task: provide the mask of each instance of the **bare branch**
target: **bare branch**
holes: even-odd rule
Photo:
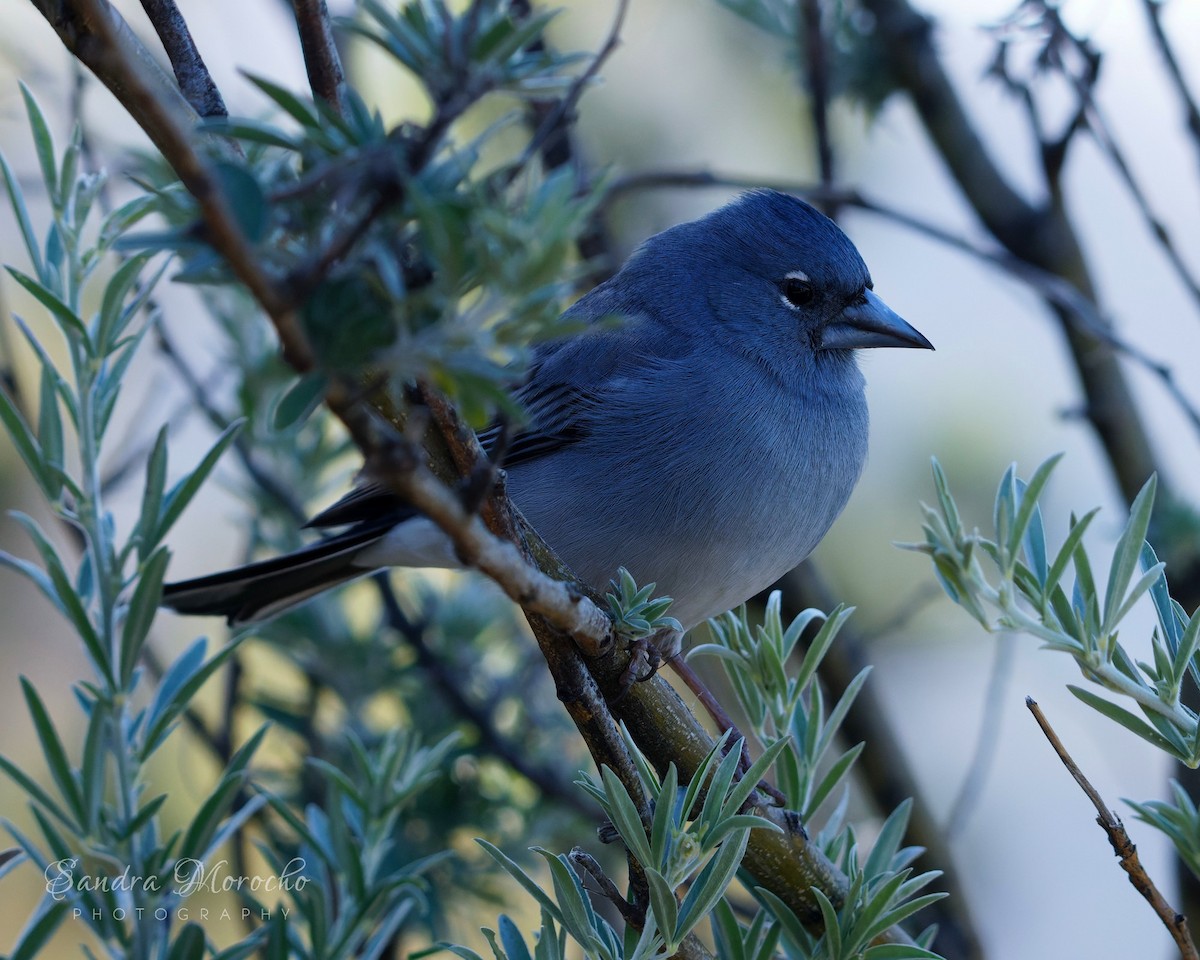
[[[416,655],[416,661],[429,677],[455,712],[473,726],[478,733],[481,747],[506,764],[537,787],[544,796],[588,819],[597,817],[597,807],[583,802],[581,794],[569,781],[547,767],[533,762],[524,755],[520,745],[511,742],[499,732],[492,716],[473,701],[457,678],[454,668],[445,664],[430,644],[423,626],[409,618],[401,607],[386,572],[379,572],[373,578],[379,590],[387,626],[401,636]]]
[[[797,33],[804,37],[805,43],[802,60],[806,68],[811,117],[816,137],[820,181],[823,187],[830,188],[834,182],[834,160],[828,115],[830,84],[827,46],[823,30],[821,0],[801,0],[797,15],[802,29]],[[832,216],[835,212],[832,206],[825,211]]]
[[[616,14],[605,41],[585,70],[572,84],[568,91],[550,112],[546,114],[531,138],[522,155],[513,166],[513,177],[526,167],[544,146],[556,136],[571,118],[578,101],[589,84],[595,79],[603,65],[619,46],[621,32],[629,5],[629,0],[618,0]]]
[[[1161,23],[1161,13],[1164,4],[1159,0],[1142,0],[1142,5],[1147,17],[1151,32],[1172,83],[1184,108],[1185,121],[1192,138],[1194,146],[1200,154],[1200,108],[1188,85],[1177,57]]]
[[[309,83],[314,97],[323,101],[339,113],[343,111],[343,101],[345,90],[345,78],[339,54],[333,36],[332,26],[325,0],[291,0],[294,11]]]
[[[1033,698],[1026,696],[1026,704],[1044,734],[1064,765],[1097,810],[1097,822],[1106,833],[1123,870],[1129,875],[1130,882],[1148,902],[1167,928],[1179,949],[1181,960],[1200,960],[1200,956],[1193,942],[1185,917],[1170,906],[1147,874],[1120,818],[1108,808],[1099,794],[1073,760]]]
[[[864,7],[874,16],[888,68],[899,87],[907,91],[929,136],[967,200],[998,241],[1016,258],[1067,280],[1093,300],[1093,285],[1078,239],[1066,214],[1062,195],[1051,197],[1046,206],[1035,206],[1009,183],[978,135],[943,66],[932,39],[930,21],[913,9],[908,0],[864,0]],[[1107,459],[1127,503],[1131,503],[1150,474],[1161,471],[1143,418],[1115,354],[1101,339],[1071,323],[1068,314],[1056,305],[1087,402],[1088,417],[1106,451]],[[1163,503],[1179,502],[1173,491],[1164,489]]]
[[[225,103],[194,42],[187,24],[173,0],[140,0],[169,58],[181,92],[195,111],[202,117],[223,117],[227,115]]]
[[[172,126],[184,125],[190,129],[198,115],[178,89],[176,84],[131,30],[127,23],[106,0],[85,0],[79,3],[53,3],[35,2],[35,6],[51,25],[66,48],[108,88],[165,156],[167,131],[162,129],[160,118],[164,114],[171,118]],[[140,84],[158,92],[152,111],[148,111],[145,99],[134,95],[127,84],[131,73],[144,78]]]

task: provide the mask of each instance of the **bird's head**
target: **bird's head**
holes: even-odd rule
[[[869,271],[854,245],[833,221],[802,200],[776,191],[753,190],[701,219],[670,229],[647,242],[640,254],[660,271],[670,269],[684,282],[687,300],[702,296],[718,328],[713,335],[729,336],[741,342],[741,349],[761,352],[771,361],[847,357],[852,350],[886,346],[933,349],[931,342],[889,308],[874,291]],[[694,319],[694,309],[680,310]],[[663,276],[663,282],[680,283]]]

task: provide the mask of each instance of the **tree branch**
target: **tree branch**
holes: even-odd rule
[[[518,517],[519,533],[538,566],[528,564],[515,544],[497,537],[431,471],[416,438],[400,435],[389,420],[363,402],[368,399],[386,409],[389,400],[378,390],[364,391],[360,384],[335,376],[326,392],[326,402],[364,454],[366,472],[425,514],[449,536],[464,561],[489,575],[524,608],[553,675],[558,693],[595,757],[618,764],[614,771],[626,781],[636,778],[613,717],[624,720],[649,758],[660,770],[675,761],[684,779],[690,778],[714,743],[666,682],[658,677],[636,685],[609,714],[602,692],[615,694],[628,657],[596,656],[585,665],[580,649],[592,654],[605,653],[611,645],[610,621]],[[267,271],[239,227],[207,162],[196,152],[189,128],[160,99],[161,93],[139,59],[124,60],[106,0],[73,0],[72,11],[91,28],[93,62],[113,79],[121,101],[153,133],[163,155],[198,202],[208,241],[264,309],[276,330],[286,359],[300,373],[312,370],[317,360],[300,326],[293,301]],[[844,902],[848,879],[811,843],[794,813],[773,808],[756,810],[780,827],[781,832],[753,830],[743,865],[758,881],[781,897],[814,932],[821,932],[824,920],[811,888],[819,887],[836,907]],[[465,89],[435,114],[423,140],[430,149],[478,90]],[[581,649],[561,641],[564,633],[576,639]],[[895,930],[888,936],[903,943],[903,931]]]
[[[181,93],[200,117],[227,117],[226,105],[196,46],[186,23],[173,0],[140,0],[170,60]]]
[[[977,134],[933,46],[931,22],[903,0],[864,0],[865,7],[873,14],[883,42],[879,44],[895,82],[909,94],[929,136],[967,200],[996,239],[1018,259],[1068,280],[1090,300],[1095,300],[1093,285],[1077,238],[1066,215],[1063,196],[1053,196],[1045,206],[1034,206],[1009,184]],[[1101,339],[1071,324],[1065,310],[1053,305],[1063,322],[1064,331],[1087,401],[1087,414],[1104,448],[1112,470],[1127,504],[1131,503],[1148,477],[1160,468],[1149,442],[1147,429],[1114,353]],[[1163,504],[1177,500],[1168,489]]]
[[[345,90],[345,78],[339,54],[335,43],[326,0],[291,0],[296,19],[300,41],[310,87],[315,98],[322,100],[340,114],[343,110],[343,101]]]
[[[1147,874],[1120,818],[1108,808],[1101,797],[1072,759],[1039,707],[1032,697],[1026,697],[1026,705],[1060,759],[1098,812],[1097,822],[1106,833],[1123,870],[1128,874],[1131,883],[1146,900],[1167,928],[1179,949],[1181,960],[1200,960],[1185,917],[1170,906]]]

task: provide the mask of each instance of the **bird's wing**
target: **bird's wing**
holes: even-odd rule
[[[591,430],[591,412],[603,405],[616,384],[636,371],[680,352],[680,344],[667,342],[667,332],[644,317],[633,316],[615,328],[595,328],[585,334],[545,345],[538,350],[525,382],[514,391],[514,398],[530,418],[525,427],[508,439],[501,466],[514,467],[583,440]],[[309,521],[306,526],[317,529],[373,520],[392,513],[397,523],[415,514],[402,499],[377,482],[360,483],[345,496]],[[479,433],[480,443],[489,455],[496,449],[503,427],[495,423]]]

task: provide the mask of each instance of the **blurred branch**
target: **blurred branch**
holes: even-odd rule
[[[797,35],[804,38],[805,48],[802,52],[801,61],[806,69],[807,85],[810,103],[810,112],[816,137],[820,183],[825,190],[831,188],[835,180],[834,159],[828,116],[830,84],[827,44],[823,29],[821,0],[802,0],[798,8],[797,15],[800,22]],[[826,203],[823,211],[836,218],[836,203]]]
[[[629,0],[617,0],[617,7],[613,22],[604,42],[587,67],[573,83],[567,92],[541,120],[522,155],[516,163],[513,172],[514,176],[526,167],[538,153],[572,122],[574,110],[586,87],[594,81],[603,65],[619,46],[621,30],[628,10]]]
[[[1137,364],[1157,378],[1200,437],[1200,409],[1183,389],[1172,368],[1114,333],[1113,326],[1093,300],[1068,279],[1003,250],[987,249],[968,239],[922,219],[865,197],[856,190],[819,188],[805,183],[721,174],[703,170],[683,171],[664,170],[630,174],[614,181],[606,196],[606,203],[628,192],[666,187],[685,188],[726,187],[745,189],[767,187],[801,196],[815,203],[836,203],[879,216],[995,267],[1032,289],[1055,309],[1060,320],[1075,328],[1081,336],[1096,340]]]
[[[345,78],[339,54],[334,41],[332,26],[325,0],[291,0],[295,16],[309,83],[314,97],[323,101],[339,113],[342,113],[345,88]]]
[[[1142,0],[1142,6],[1146,14],[1152,36],[1162,58],[1169,77],[1183,106],[1186,125],[1191,135],[1194,146],[1200,154],[1200,110],[1183,74],[1180,63],[1164,30],[1161,20],[1164,3],[1160,0]]]
[[[132,31],[120,14],[105,0],[30,0],[49,23],[70,53],[88,68],[112,93],[160,150],[167,154],[165,138],[168,133],[161,123],[161,115],[165,114],[173,119],[173,124],[193,126],[198,115],[170,77]],[[150,110],[145,98],[136,96],[128,84],[131,72],[139,74],[158,95]]]
[[[896,84],[908,93],[929,136],[971,206],[996,239],[1019,260],[1067,280],[1090,300],[1095,300],[1093,284],[1077,238],[1065,211],[1063,196],[1052,196],[1044,205],[1034,206],[1010,185],[977,134],[934,48],[931,23],[905,0],[864,0],[864,6],[874,17],[882,42],[878,45]],[[1069,312],[1055,303],[1087,403],[1087,415],[1105,450],[1111,468],[1126,502],[1130,504],[1148,477],[1159,468],[1145,424],[1114,352],[1104,340],[1070,322]],[[1163,504],[1177,499],[1169,489],[1164,489]]]
[[[978,803],[988,776],[993,766],[999,741],[1000,724],[1014,671],[1016,648],[1015,637],[1012,632],[1004,631],[997,636],[993,645],[993,660],[988,679],[987,690],[980,720],[980,727],[975,746],[971,754],[971,763],[955,797],[946,820],[945,833],[948,841],[954,841],[961,836]]]
[[[181,93],[200,117],[227,117],[227,110],[222,97],[197,48],[186,23],[173,0],[141,0],[142,5],[154,28],[170,61]]]
[[[598,808],[584,802],[581,792],[569,781],[548,767],[535,763],[525,755],[520,745],[509,742],[497,729],[492,716],[472,701],[457,678],[454,668],[446,665],[429,643],[423,625],[410,619],[401,608],[386,572],[378,572],[373,578],[379,590],[387,626],[398,634],[415,653],[417,662],[433,682],[454,711],[476,729],[482,749],[493,755],[531,783],[547,798],[589,820],[596,820]]]
[[[577,239],[577,246],[581,260],[589,266],[585,279],[586,286],[598,284],[616,271],[618,264],[613,262],[613,242],[599,209],[592,213],[587,226]],[[577,184],[586,183],[588,178],[585,162],[573,137],[571,126],[565,122],[567,116],[562,113],[561,118],[545,138],[539,149],[540,158],[544,169],[550,171],[570,166],[573,170]],[[558,99],[531,100],[529,122],[534,130],[541,130],[558,111]],[[533,12],[528,0],[512,0],[511,8],[514,18],[527,19]],[[530,50],[537,52],[546,48],[544,38],[540,35],[531,45]]]
[[[1146,872],[1120,818],[1112,812],[1073,760],[1033,698],[1026,696],[1026,704],[1044,734],[1064,765],[1097,810],[1097,822],[1106,833],[1123,870],[1129,875],[1130,882],[1147,901],[1171,934],[1179,950],[1182,960],[1200,960],[1200,956],[1192,940],[1186,918],[1169,905]]]

